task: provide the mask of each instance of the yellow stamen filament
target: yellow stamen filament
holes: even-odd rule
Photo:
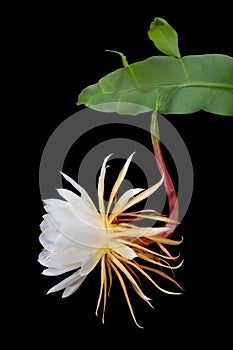
[[[159,270],[153,268],[149,268],[145,266],[142,266],[137,264],[133,261],[128,261],[128,265],[129,264],[133,266],[139,271],[153,284],[160,290],[168,294],[179,295],[183,293],[171,292],[162,288],[142,269],[144,268],[157,273],[176,284],[177,286],[183,290],[183,288],[172,278],[163,272]],[[122,261],[122,257],[118,255],[117,258]]]
[[[112,273],[110,265],[108,260],[108,256],[107,256],[106,261],[107,271],[108,269],[109,284],[108,295],[110,298],[110,292],[112,285]]]
[[[175,284],[183,291],[185,290],[178,284],[178,282],[166,274],[162,271],[152,268],[147,266],[141,265],[142,268],[156,273],[167,279],[171,281]],[[166,293],[175,294],[183,294],[181,293],[174,293],[168,292]]]
[[[102,271],[103,277],[103,281],[104,297],[104,301],[102,317],[102,321],[104,324],[104,317],[106,305],[107,293],[107,279],[106,270],[105,261],[106,255],[103,257],[102,258],[101,264],[102,263],[102,267],[103,273]],[[102,262],[102,261],[103,261],[103,264]]]
[[[174,224],[179,224],[179,222],[175,220],[173,220],[164,216],[160,215],[147,215],[134,212],[135,213],[131,212],[132,213],[119,214],[118,217],[120,220],[121,221],[126,220],[130,221],[130,217],[132,218],[131,220],[136,221],[145,219],[149,219],[161,221]],[[121,216],[125,216],[127,218],[121,218]]]
[[[105,255],[103,255],[101,259],[101,280],[99,296],[98,298],[96,310],[96,315],[98,315],[98,312],[101,300],[102,299],[103,289],[104,284],[106,284],[106,273],[104,273],[105,268],[105,264],[104,259],[105,261]]]
[[[173,258],[169,251],[162,245],[164,244],[161,244],[161,243],[157,241],[156,244],[157,242],[157,244],[164,253],[172,259]],[[176,256],[179,257],[179,256],[180,255]]]
[[[150,253],[155,256],[155,255],[159,257],[167,259],[176,260],[179,256],[179,255],[175,257],[171,256],[171,254],[167,251],[168,252],[167,256],[165,256],[156,252],[153,251],[140,245],[133,242],[129,242],[125,240],[121,239],[116,240],[121,243],[126,244],[133,247],[137,248],[142,251],[148,253]]]
[[[132,306],[129,299],[126,287],[123,279],[121,275],[118,270],[112,262],[109,262],[112,268],[115,272],[119,280],[125,296],[130,312],[135,323],[139,328],[144,328],[138,324],[135,317]]]
[[[140,285],[141,285],[141,281],[139,277],[135,271],[131,268],[127,262],[129,261],[125,260],[125,263],[124,261],[126,268],[127,266],[127,268],[135,278],[137,280],[139,284]]]
[[[151,258],[149,257],[145,254],[139,253],[137,251],[137,256],[142,259],[153,264],[158,265],[161,267],[168,268],[172,270],[173,268],[167,261],[163,259],[160,259],[156,258],[159,260],[157,261],[154,260],[156,257]],[[159,262],[162,261],[163,263]]]
[[[114,252],[111,255],[111,259],[114,263],[125,275],[131,283],[133,287],[137,294],[153,308],[153,307],[149,301],[149,298],[146,297],[140,288],[137,283],[132,276],[125,267],[119,260],[129,263],[129,260],[127,260],[120,256]],[[117,257],[117,258],[115,257],[116,255]],[[120,257],[121,259],[118,258]]]
[[[170,239],[165,238],[160,236],[148,236],[150,237],[146,237],[152,240],[153,241],[166,244],[173,245],[178,245],[182,243],[183,239],[182,237],[181,241],[177,241]]]

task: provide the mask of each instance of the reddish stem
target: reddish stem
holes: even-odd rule
[[[151,126],[150,128],[152,141],[155,157],[160,173],[164,175],[164,184],[166,192],[168,202],[169,210],[169,217],[170,219],[178,221],[179,213],[178,202],[176,192],[173,183],[166,166],[162,153],[160,145],[159,132],[157,117],[157,112],[153,112],[151,120]],[[164,225],[170,229],[165,233],[161,234],[161,236],[166,237],[172,234],[175,229],[177,225],[175,224],[168,223]]]

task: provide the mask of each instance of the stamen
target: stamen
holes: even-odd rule
[[[169,280],[175,284],[183,291],[184,291],[183,287],[181,287],[177,281],[168,275],[164,273],[164,272],[147,266],[141,265],[141,266],[143,269],[151,271],[160,275]],[[165,290],[160,287],[159,288],[160,290],[168,294],[175,294],[179,295],[183,293],[178,293],[170,292]],[[155,285],[155,282],[154,283]]]
[[[109,261],[110,264],[112,268],[115,272],[118,278],[124,293],[129,309],[133,319],[135,323],[139,328],[144,328],[138,324],[135,317],[132,306],[130,302],[130,300],[128,296],[127,290],[123,279],[121,275],[118,270],[113,263]]]
[[[105,263],[106,255],[102,258],[101,262],[101,264],[103,260],[102,273],[103,271],[103,278],[104,294],[104,302],[103,306],[102,321],[104,324],[104,318],[106,306],[107,290],[107,283],[106,268]]]
[[[111,259],[114,263],[125,275],[131,283],[133,287],[137,294],[153,308],[153,307],[149,301],[149,298],[144,295],[144,294],[132,276],[125,267],[119,260],[120,260],[124,263],[129,263],[129,260],[124,259],[123,257],[114,252],[112,252],[111,257]]]
[[[108,255],[107,254],[106,265],[108,270],[109,284],[108,295],[110,298],[110,292],[112,285],[112,273],[111,269]]]
[[[145,276],[150,282],[156,286],[156,288],[160,290],[165,293],[170,294],[176,295],[180,295],[183,293],[171,292],[169,291],[160,287],[143,269],[143,268],[151,271],[161,275],[162,276],[171,281],[175,284],[182,290],[184,289],[172,278],[163,272],[159,270],[145,266],[139,265],[131,261],[129,261],[127,262],[133,266]],[[120,257],[119,259],[121,260]]]
[[[153,264],[158,265],[161,267],[172,269],[174,268],[165,260],[163,259],[158,259],[158,261],[157,261],[152,258],[152,259],[147,256],[146,254],[138,253],[137,252],[138,257]],[[163,263],[159,262],[162,261]]]
[[[175,260],[178,258],[176,257],[171,256],[171,254],[166,250],[168,252],[168,256],[165,256],[153,251],[138,244],[132,242],[128,242],[128,241],[122,239],[118,239],[117,241],[124,244],[134,247],[138,249],[140,250],[138,251],[143,251],[149,253],[150,253],[154,256],[156,256],[161,257],[167,259]],[[161,246],[163,247],[162,244]]]
[[[104,273],[105,265],[104,267],[105,261],[104,263],[105,256],[102,256],[101,261],[101,279],[100,290],[98,299],[97,303],[96,312],[96,316],[98,316],[98,312],[102,296],[104,283],[105,283],[104,278]]]

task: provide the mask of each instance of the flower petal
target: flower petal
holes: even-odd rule
[[[113,250],[124,258],[128,260],[131,260],[137,257],[137,255],[133,249],[129,247],[124,244],[116,243],[118,244],[114,243],[111,245],[110,246]]]
[[[122,182],[123,181],[126,174],[131,161],[133,156],[135,153],[135,152],[130,155],[130,156],[126,161],[121,171],[120,172],[118,177],[113,187],[111,192],[107,209],[107,213],[109,213],[113,200]]]
[[[65,202],[67,206],[61,209],[55,210],[49,213],[47,219],[46,217],[46,221],[49,221],[49,225],[55,229],[59,231],[63,225],[64,224],[71,221],[76,220],[80,223],[81,222],[85,224],[90,229],[103,227],[103,221],[99,213],[89,212],[84,212],[81,207],[81,209],[77,208],[73,206],[67,202]]]
[[[84,260],[80,270],[80,275],[84,276],[90,273],[95,267],[103,255],[103,250],[96,250],[95,253],[85,259],[85,262]]]
[[[59,268],[48,268],[42,271],[42,274],[48,276],[55,276],[60,275],[69,271],[79,268],[81,266],[81,262],[79,263],[73,264],[70,266],[63,268],[57,269]]]
[[[58,193],[65,199],[68,201],[67,205],[74,216],[77,217],[88,225],[95,226],[93,227],[103,226],[103,221],[96,208],[94,208],[86,203],[86,201],[81,197],[80,197],[73,192],[66,189],[57,189]]]
[[[69,206],[69,205],[66,201],[66,208],[55,210],[48,214],[48,216],[50,220],[51,227],[55,227],[54,228],[59,231],[63,224],[65,223],[76,219],[76,217],[73,212]]]
[[[79,280],[72,284],[67,287],[66,288],[63,293],[62,296],[62,298],[65,298],[69,296],[75,292],[81,285],[83,283],[87,276],[83,276],[79,278]]]
[[[116,215],[117,215],[122,212],[122,210],[126,204],[127,204],[130,199],[131,198],[137,194],[143,191],[145,189],[140,188],[136,188],[134,189],[130,189],[123,194],[118,200],[115,205],[112,212]]]
[[[41,224],[40,223],[40,227],[41,231],[43,231],[48,228],[50,227],[54,227],[54,226],[49,214],[45,214],[44,216],[43,214],[43,220]]]
[[[124,239],[130,238],[128,239],[134,238],[145,237],[154,236],[159,234],[163,232],[165,232],[169,230],[169,228],[165,227],[158,227],[154,228],[148,227],[138,227],[137,229],[135,225],[134,228],[127,229],[120,231],[120,230],[116,232],[116,231],[111,233],[111,237],[115,238],[120,237],[124,237]]]
[[[66,250],[71,248],[75,248],[75,254],[79,257],[80,261],[84,260],[87,256],[91,255],[96,248],[91,247],[82,245],[76,242],[70,237],[67,236],[63,234],[61,234],[57,239],[54,245],[53,252],[56,259],[57,255],[61,253],[66,251]]]
[[[59,283],[57,284],[48,291],[47,294],[58,291],[67,287],[72,284],[81,280],[81,284],[82,283],[84,279],[81,277],[84,277],[80,275],[80,270],[78,270],[70,276],[65,279]]]
[[[49,213],[57,209],[60,209],[66,207],[66,202],[62,200],[58,199],[47,199],[42,201],[45,203],[44,209]]]
[[[82,198],[73,192],[69,190],[62,188],[61,189],[57,189],[57,190],[60,195],[61,196],[73,205],[78,207],[80,206],[80,202],[84,202]]]
[[[160,186],[163,183],[164,179],[164,175],[162,175],[162,177],[160,181],[151,187],[139,194],[128,202],[122,209],[122,213],[123,212],[127,209],[134,205],[143,200],[155,192]],[[112,221],[115,216],[114,212],[111,218],[110,216],[110,221]]]
[[[62,247],[56,251],[49,251],[45,249],[39,254],[38,260],[41,265],[51,268],[57,268],[59,269],[67,267],[71,265],[72,264],[77,264],[81,262],[86,259],[86,257],[93,253],[93,250],[86,248],[71,245],[66,247]],[[68,239],[67,242],[69,242]]]
[[[53,254],[49,251],[45,249],[44,248],[40,254],[39,253],[38,261],[40,264],[46,267],[56,268],[60,268],[62,267],[61,264],[55,263],[57,262],[52,261],[52,258]]]
[[[39,239],[40,242],[45,249],[49,250],[53,249],[54,243],[58,236],[59,236],[59,232],[55,230],[53,229],[55,228],[47,228],[40,234]]]
[[[96,208],[93,202],[87,192],[78,184],[71,178],[67,175],[61,172],[60,172],[65,179],[71,184],[72,184],[74,188],[78,190],[78,192],[80,192],[82,197],[89,206],[96,210]]]
[[[86,257],[90,255],[90,249],[86,249],[82,247],[82,248],[74,246],[75,247],[71,246],[70,247],[52,255],[51,257],[51,261],[55,263],[53,264],[57,264],[54,267],[55,267],[60,264],[60,266],[62,266],[79,263],[79,262],[83,261]],[[54,266],[49,265],[48,267],[52,267]]]
[[[104,228],[92,228],[77,220],[71,220],[73,221],[66,222],[61,228],[61,234],[65,237],[69,239],[74,243],[84,248],[95,249],[106,247],[108,236]]]
[[[100,213],[103,215],[105,215],[105,211],[104,200],[103,195],[104,197],[104,183],[106,171],[106,164],[108,160],[111,156],[113,154],[110,154],[104,159],[101,170],[98,183],[98,191],[99,207]]]

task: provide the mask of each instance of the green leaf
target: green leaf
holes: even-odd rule
[[[83,104],[99,111],[113,112],[136,115],[145,111],[154,110],[161,114],[186,114],[196,112],[200,110],[216,114],[233,116],[233,58],[229,56],[218,54],[208,54],[206,55],[198,55],[186,56],[181,59],[165,56],[155,56],[139,62],[134,63],[126,67],[117,70],[103,77],[99,82],[84,89],[79,96],[77,104],[79,105]]]
[[[168,22],[161,18],[156,17],[150,26],[150,30],[148,31],[148,35],[150,39],[154,42],[155,45],[160,51],[169,56],[180,58],[180,54],[178,46],[178,37],[177,33],[168,23]]]

